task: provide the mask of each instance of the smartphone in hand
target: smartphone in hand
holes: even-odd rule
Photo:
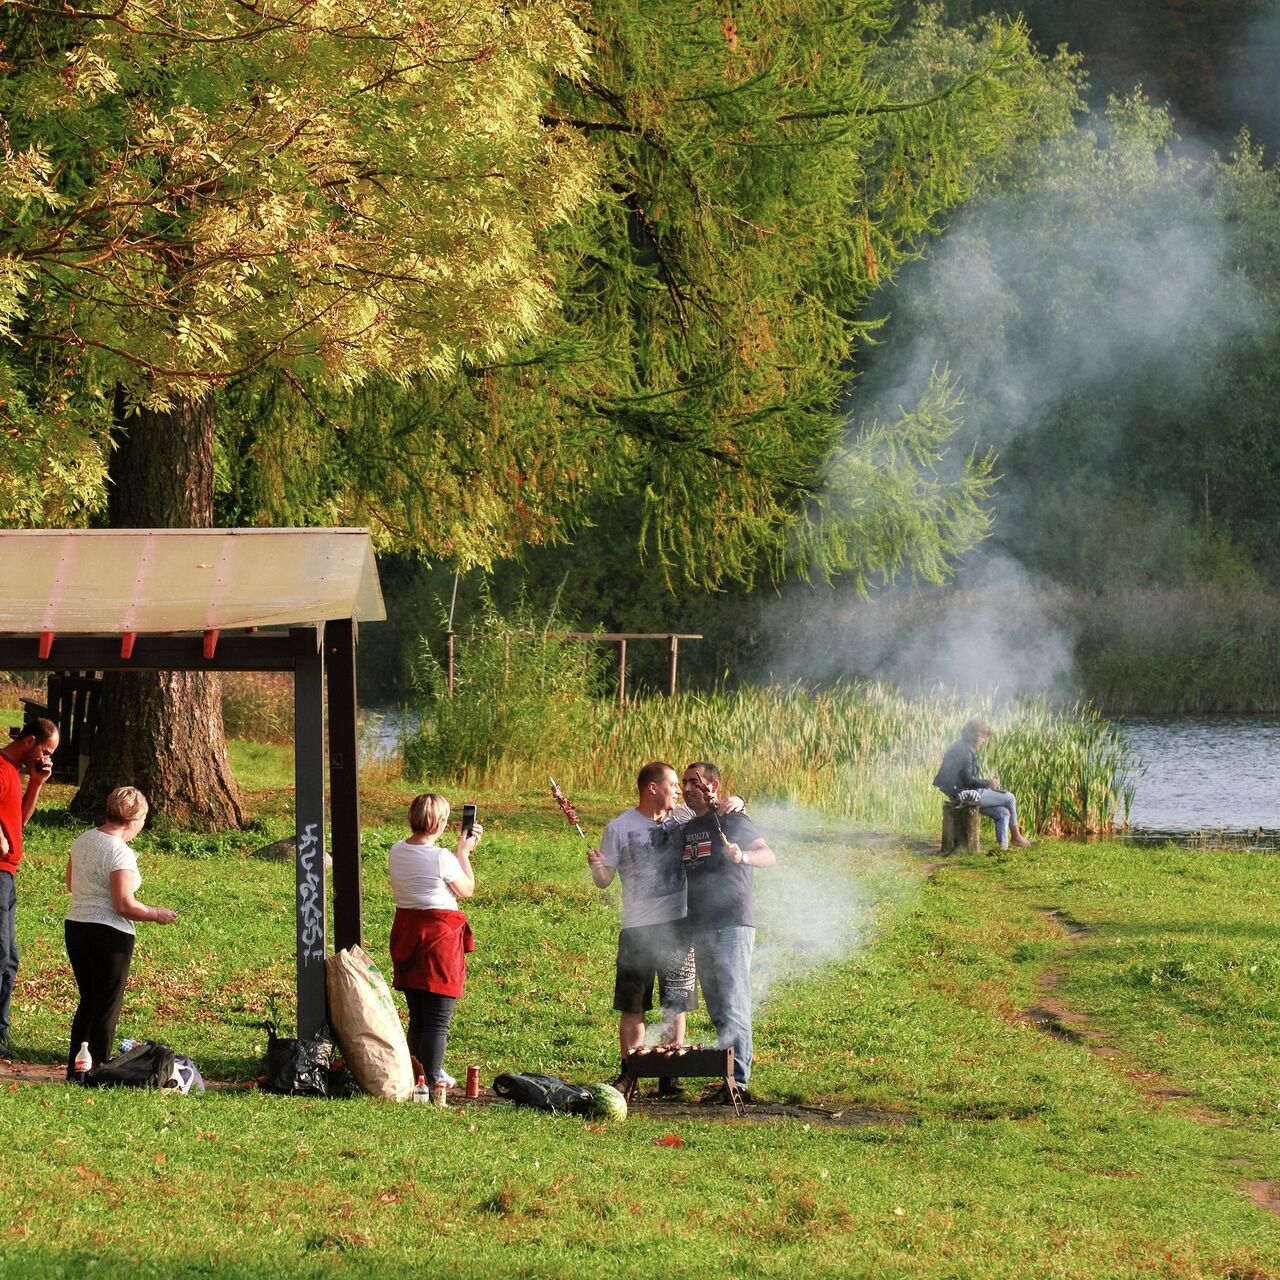
[[[462,810],[460,829],[463,835],[469,835],[473,832],[477,815],[477,806],[473,803],[464,803]]]

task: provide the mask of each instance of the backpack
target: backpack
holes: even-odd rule
[[[555,1113],[563,1113],[586,1116],[593,1113],[594,1099],[590,1091],[584,1087],[570,1084],[556,1077],[539,1074],[502,1073],[494,1081],[494,1091],[501,1097],[509,1099],[518,1105]]]
[[[86,1084],[97,1087],[123,1086],[128,1087],[175,1088],[180,1086],[176,1068],[176,1054],[164,1044],[148,1041],[141,1041],[122,1053],[100,1064],[89,1072],[86,1078]]]

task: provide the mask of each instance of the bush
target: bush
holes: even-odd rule
[[[263,743],[287,745],[293,742],[294,720],[294,691],[292,674],[285,672],[226,672],[222,678],[222,708],[225,732],[228,737]]]
[[[604,657],[594,645],[567,637],[568,626],[554,605],[544,620],[536,619],[522,599],[507,618],[500,614],[486,591],[476,630],[457,640],[454,691],[450,698],[446,662],[423,639],[412,676],[422,707],[421,728],[403,741],[405,773],[411,779],[485,780],[501,764],[505,772],[543,767],[565,743],[577,743],[584,752],[589,750],[593,706],[602,682]]]

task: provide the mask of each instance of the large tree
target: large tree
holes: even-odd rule
[[[987,460],[943,461],[958,396],[943,377],[901,415],[851,425],[846,392],[859,341],[871,340],[862,303],[1018,141],[1063,129],[1076,102],[1073,64],[1038,58],[1019,23],[949,31],[931,14],[899,33],[893,3],[757,0],[728,14],[682,3],[596,0],[578,29],[559,6],[323,3],[170,6],[153,0],[102,14],[15,4],[5,11],[7,148],[0,295],[19,343],[1,374],[14,456],[40,460],[39,482],[17,519],[72,515],[109,463],[108,439],[140,442],[150,421],[211,412],[219,516],[236,523],[368,522],[381,543],[475,564],[566,533],[611,494],[636,495],[638,522],[619,530],[677,581],[710,584],[789,566],[866,581],[906,566],[932,577],[986,529]]]
[[[13,2],[0,13],[5,169],[0,195],[0,318],[12,342],[0,376],[6,412],[4,474],[19,519],[78,509],[68,490],[106,480],[113,524],[195,527],[213,522],[215,401],[229,379],[263,367],[285,371],[300,385],[351,387],[369,377],[448,376],[463,359],[494,359],[534,329],[553,297],[541,232],[580,204],[594,180],[589,152],[577,131],[539,119],[548,77],[581,75],[586,43],[569,10],[556,0],[452,6],[439,0],[321,0],[279,4],[126,0],[108,11]],[[135,675],[109,682],[102,734],[78,802],[89,811],[112,784],[126,779],[157,795],[169,815],[218,827],[244,816],[225,758],[216,688],[203,678]]]
[[[955,420],[957,391],[944,377],[885,422],[851,420],[848,389],[860,343],[874,340],[862,306],[1018,144],[1067,129],[1078,101],[1075,62],[1037,56],[1022,25],[990,22],[969,31],[944,28],[932,12],[898,30],[894,4],[760,0],[727,13],[683,3],[596,0],[587,21],[594,52],[587,77],[560,77],[543,119],[578,130],[594,144],[602,178],[581,217],[550,232],[561,303],[555,325],[505,359],[467,363],[457,378],[419,383],[407,397],[372,382],[355,397],[303,400],[281,385],[246,387],[244,410],[227,430],[226,503],[242,519],[266,509],[282,520],[346,511],[382,530],[384,545],[415,547],[466,566],[564,536],[577,521],[616,518],[606,499],[617,494],[637,517],[614,532],[681,584],[711,585],[790,567],[866,580],[906,566],[932,577],[985,530],[986,462],[938,464]]]

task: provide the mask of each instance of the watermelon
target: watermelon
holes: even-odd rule
[[[605,1083],[594,1083],[585,1086],[593,1097],[593,1114],[596,1118],[614,1122],[621,1122],[627,1118],[627,1105],[624,1096],[617,1088]]]

